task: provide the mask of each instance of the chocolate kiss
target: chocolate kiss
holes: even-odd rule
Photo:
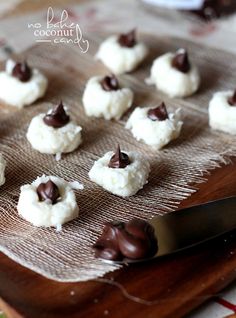
[[[176,52],[175,56],[172,61],[172,66],[178,70],[183,73],[188,73],[191,67],[189,61],[188,54],[186,50],[180,50]]]
[[[61,100],[59,105],[55,107],[52,111],[46,114],[43,119],[44,123],[55,128],[59,128],[64,126],[69,122],[70,118],[65,111],[64,107]]]
[[[117,234],[119,245],[120,250],[123,256],[132,259],[141,259],[156,254],[157,248],[157,241],[155,237],[154,230],[150,224],[142,220],[134,219],[125,224],[124,228],[120,228],[117,230]]]
[[[131,48],[135,46],[137,42],[136,41],[136,30],[134,29],[129,32],[125,34],[121,34],[118,39],[118,41],[121,46]]]
[[[25,61],[22,63],[16,63],[12,71],[12,76],[16,77],[17,78],[22,82],[27,82],[31,78],[32,72],[30,68],[26,62]]]
[[[101,258],[113,260],[121,260],[125,257],[131,259],[141,259],[146,257],[150,257],[156,254],[158,249],[157,240],[155,236],[154,229],[150,224],[145,221],[137,219],[133,219],[127,223],[121,222],[112,222],[106,223],[102,234],[96,243],[93,247],[95,250],[95,256]]]
[[[119,144],[118,143],[117,149],[114,155],[112,156],[108,165],[109,168],[124,168],[130,164],[130,160],[127,154],[121,152]]]
[[[236,106],[236,89],[233,94],[233,96],[232,96],[228,99],[228,103],[232,106]]]
[[[162,102],[158,107],[154,108],[148,110],[147,114],[148,118],[152,120],[153,121],[162,121],[168,119],[168,113],[164,102]]]
[[[94,243],[93,247],[95,250],[95,256],[99,258],[107,259],[112,260],[120,260],[122,259],[122,255],[120,252],[117,240],[116,239],[116,227],[111,223],[107,222],[103,230],[102,234],[95,244]],[[119,224],[116,225],[119,226]]]
[[[119,250],[118,245],[114,242],[110,240],[103,240],[105,241],[99,240],[93,246],[93,247],[95,250],[95,257],[110,260],[120,260],[122,259],[122,255]]]
[[[45,183],[41,183],[37,188],[37,190],[36,190],[40,201],[51,200],[52,204],[55,204],[57,200],[60,196],[59,190],[56,184],[50,180]]]
[[[102,88],[106,91],[113,91],[113,90],[115,91],[119,89],[119,84],[117,78],[113,75],[109,76],[106,76],[102,79],[101,84]]]

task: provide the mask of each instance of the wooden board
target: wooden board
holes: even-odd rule
[[[191,310],[220,291],[236,278],[236,233],[228,236],[175,255],[148,263],[128,267],[106,276],[106,278],[114,279],[114,284],[98,281],[92,281],[84,283],[59,283],[48,280],[20,266],[2,254],[0,260],[0,292],[1,298],[0,307],[8,313],[9,317],[27,317],[31,318],[46,317],[50,318],[99,317],[106,317],[118,318],[122,317],[175,318],[182,317]],[[231,195],[236,194],[236,160],[234,163],[214,171],[209,177],[208,182],[200,185],[199,191],[186,200],[180,206],[185,207],[198,203]]]

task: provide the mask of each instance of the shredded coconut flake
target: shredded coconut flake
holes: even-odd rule
[[[62,156],[62,154],[61,153],[57,153],[55,156],[56,161],[60,161]]]
[[[62,225],[60,224],[59,223],[56,227],[56,231],[59,232],[62,230]]]
[[[79,190],[83,190],[84,188],[83,184],[82,184],[77,181],[72,181],[74,182],[69,182],[69,186],[70,185],[72,189]]]

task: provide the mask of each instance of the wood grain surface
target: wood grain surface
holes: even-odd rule
[[[2,254],[0,260],[0,292],[1,298],[0,307],[7,312],[9,317],[24,317],[31,318],[46,317],[50,318],[99,317],[106,317],[118,318],[122,317],[173,318],[182,317],[200,304],[219,292],[236,278],[236,232],[224,237],[191,249],[187,251],[148,263],[126,267],[122,270],[107,275],[104,279],[82,283],[59,283],[48,280],[20,266]],[[182,202],[181,207],[185,207],[210,200],[236,194],[236,159],[230,164],[212,172],[207,182],[200,185],[199,190],[188,199]]]

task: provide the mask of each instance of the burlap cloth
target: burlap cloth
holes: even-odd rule
[[[89,53],[81,54],[77,46],[42,44],[33,47],[22,55],[28,59],[30,64],[41,69],[49,79],[49,88],[45,97],[34,105],[19,111],[11,108],[2,107],[0,131],[1,140],[0,149],[7,161],[6,182],[1,188],[0,205],[0,250],[19,263],[49,278],[59,281],[84,281],[101,276],[110,271],[116,270],[119,266],[107,265],[94,258],[91,246],[96,240],[105,222],[117,219],[128,220],[134,217],[149,218],[172,211],[177,207],[179,202],[196,190],[191,184],[204,181],[203,173],[212,169],[236,153],[235,137],[209,130],[207,110],[208,103],[214,91],[234,88],[235,84],[236,61],[232,54],[204,48],[192,43],[172,38],[153,38],[149,36],[140,36],[150,48],[150,56],[137,71],[120,77],[121,84],[133,88],[135,95],[134,106],[153,106],[164,100],[169,110],[181,107],[184,124],[181,137],[161,151],[153,151],[147,146],[136,141],[124,127],[130,112],[117,122],[86,117],[82,106],[81,99],[86,81],[92,76],[98,74],[106,74],[107,70],[98,62],[94,61],[93,56],[101,40],[100,36],[91,35],[88,39],[90,44]],[[62,177],[69,181],[77,180],[84,184],[84,190],[76,192],[80,213],[79,218],[63,226],[62,232],[58,232],[53,228],[36,228],[20,218],[17,213],[16,206],[21,185],[31,182],[43,173]],[[106,152],[116,148],[118,141],[124,150],[135,150],[144,154],[151,163],[151,172],[148,184],[135,196],[124,199],[108,193],[89,180],[88,171],[96,160]],[[69,108],[72,116],[83,128],[83,143],[79,149],[63,157],[58,163],[53,156],[40,154],[32,149],[25,136],[31,118],[41,112],[46,112],[50,106],[49,102],[57,103],[61,98]],[[203,83],[198,93],[184,100],[169,98],[156,91],[154,87],[145,86],[144,80],[149,74],[151,62],[155,57],[163,53],[183,46],[188,49],[192,59],[200,68]]]

